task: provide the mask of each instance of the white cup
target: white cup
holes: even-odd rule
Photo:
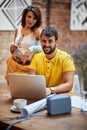
[[[25,99],[15,99],[13,102],[13,103],[16,108],[16,109],[20,109],[26,106],[27,104],[27,100]]]

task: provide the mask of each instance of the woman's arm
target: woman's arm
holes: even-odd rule
[[[18,48],[17,45],[13,44],[11,44],[10,48],[10,52],[13,54],[16,49]],[[14,38],[14,44],[15,42],[16,37],[17,35],[17,30],[18,32],[17,28],[15,31]]]
[[[14,42],[15,44],[15,40],[17,36],[18,30],[18,29],[15,30],[14,38]]]

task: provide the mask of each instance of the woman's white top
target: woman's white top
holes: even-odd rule
[[[21,29],[23,28],[20,28],[22,27],[18,28],[17,36],[15,40],[15,44],[18,46],[19,50],[23,53],[28,49],[30,50],[31,54],[29,58],[29,61],[31,59],[34,54],[35,53],[42,50],[42,48],[40,44],[40,42],[38,39],[37,41],[35,37],[32,32],[31,34],[24,36],[22,36]]]

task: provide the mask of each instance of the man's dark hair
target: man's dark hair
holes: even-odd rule
[[[48,26],[46,27],[42,30],[40,38],[41,37],[43,36],[41,35],[44,35],[48,37],[50,37],[54,36],[56,41],[57,39],[58,41],[58,32],[54,27],[50,27]]]

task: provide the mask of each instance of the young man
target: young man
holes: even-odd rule
[[[73,60],[71,56],[65,52],[60,50],[57,48],[58,40],[58,33],[56,29],[52,27],[46,27],[42,30],[40,38],[41,39],[41,43],[43,50],[42,52],[35,54],[32,60],[31,59],[30,69],[31,69],[35,70],[32,72],[35,73],[39,75],[44,75],[46,79],[46,80],[47,89],[46,87],[47,95],[54,93],[62,93],[69,92],[72,88],[73,84],[73,80],[74,76],[75,68]]]

